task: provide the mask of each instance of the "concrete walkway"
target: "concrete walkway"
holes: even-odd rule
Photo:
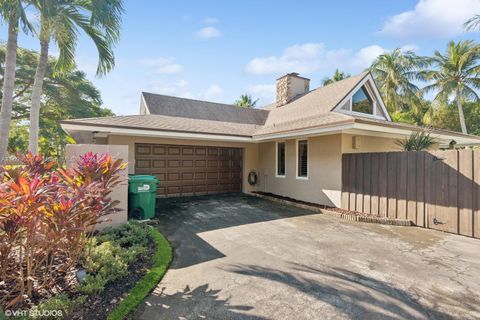
[[[174,245],[175,253],[173,264],[162,281],[133,317],[142,319],[448,319],[453,318],[480,319],[480,240],[412,227],[398,227],[350,222],[244,195],[227,195],[184,199],[161,200],[160,229]]]

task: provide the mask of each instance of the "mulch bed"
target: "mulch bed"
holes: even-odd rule
[[[148,271],[152,265],[151,257],[155,254],[155,245],[154,243],[150,238],[146,255],[132,263],[129,267],[129,272],[127,276],[114,282],[107,284],[104,291],[100,294],[96,296],[89,296],[82,305],[82,306],[73,311],[68,315],[68,319],[83,319],[87,320],[94,319],[106,319],[108,315],[128,294],[128,293],[136,284]],[[72,299],[76,298],[72,295]]]

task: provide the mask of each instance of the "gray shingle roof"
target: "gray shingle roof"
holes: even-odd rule
[[[243,108],[232,105],[182,98],[143,92],[143,97],[150,114],[187,118],[218,121],[236,123],[263,125],[267,119],[268,111],[259,109],[249,108]]]
[[[296,98],[281,107],[272,104],[262,109],[243,108],[231,105],[173,97],[148,93],[141,93],[151,114],[141,115],[66,120],[61,123],[95,126],[157,130],[214,134],[251,137],[286,132],[294,132],[302,129],[326,127],[351,123],[364,123],[419,131],[420,127],[405,124],[367,118],[332,111],[343,98],[349,94],[361,80],[368,76],[368,71],[360,74],[311,91]],[[433,132],[474,138],[480,140],[480,137],[462,134],[446,130],[433,130]]]
[[[255,130],[257,126],[253,124],[231,123],[219,121],[187,118],[158,115],[136,115],[122,116],[65,120],[61,123],[68,124],[78,124],[92,126],[97,126],[135,129],[156,130],[202,133],[213,134],[220,134],[236,136],[251,136]]]

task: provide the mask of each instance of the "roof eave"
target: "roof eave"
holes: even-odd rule
[[[410,127],[402,126],[402,124],[398,124],[391,122],[387,125],[379,123],[375,123],[371,121],[360,119],[355,119],[355,124],[354,128],[358,130],[364,131],[377,132],[380,134],[388,134],[405,136],[409,135],[413,132],[424,130],[427,128],[419,127]],[[473,145],[480,145],[480,136],[468,135],[456,132],[445,130],[433,129],[429,129],[433,137],[444,142],[442,145],[447,144],[452,140],[456,141],[458,145],[462,145],[466,146]]]
[[[252,135],[238,135],[232,134],[212,133],[188,131],[173,130],[163,129],[143,128],[110,125],[86,123],[80,123],[72,121],[61,121],[60,123],[63,130],[69,133],[84,131],[95,132],[104,132],[113,135],[145,136],[154,137],[185,139],[210,140],[223,141],[248,142],[252,142]]]

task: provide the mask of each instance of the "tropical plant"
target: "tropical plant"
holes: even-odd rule
[[[112,116],[112,112],[108,109],[101,107],[102,101],[99,90],[88,80],[83,72],[75,69],[66,71],[59,75],[53,76],[57,59],[50,57],[48,61],[43,86],[40,114],[39,149],[43,155],[47,157],[62,158],[65,145],[74,141],[61,129],[59,121],[74,118],[82,118]],[[11,126],[8,147],[9,154],[27,153],[29,139],[28,124],[31,102],[32,88],[39,54],[34,51],[19,48],[17,55],[16,79],[15,83]],[[0,46],[0,86],[3,80],[2,76],[4,72],[5,56],[5,46]]]
[[[380,55],[371,65],[370,70],[379,88],[388,109],[391,112],[401,111],[408,108],[413,105],[415,108],[419,108],[421,103],[420,88],[413,83],[417,78],[417,72],[422,68],[426,66],[428,62],[426,58],[417,56],[413,51],[403,51],[398,48],[391,52]]]
[[[322,85],[325,86],[335,82],[343,80],[350,77],[350,74],[344,73],[346,72],[341,71],[337,68],[331,78],[327,77],[325,77],[322,81]]]
[[[446,104],[452,96],[456,103],[461,129],[464,134],[468,133],[462,105],[464,101],[478,101],[479,98],[476,92],[480,87],[480,67],[479,63],[480,59],[480,46],[472,41],[462,41],[456,42],[452,41],[447,44],[447,50],[445,55],[436,50],[433,57],[429,59],[430,63],[435,69],[423,71],[421,74],[421,78],[432,82],[423,89],[426,92],[434,91],[437,92],[434,100]]]
[[[32,28],[27,18],[24,8],[24,2],[20,0],[0,0],[0,15],[4,21],[8,24],[8,33],[7,46],[5,58],[5,68],[3,86],[3,94],[0,109],[0,163],[4,162],[7,154],[7,149],[11,118],[15,80],[16,58],[18,42],[18,32],[19,26],[22,26],[24,31],[28,33]]]
[[[253,99],[251,95],[246,94],[242,94],[239,99],[234,102],[234,104],[240,107],[251,108],[255,107],[257,102],[258,102],[258,99],[254,100]]]
[[[435,138],[431,137],[430,133],[423,131],[417,131],[412,133],[409,137],[403,140],[397,140],[396,143],[398,145],[405,151],[417,151],[428,150],[433,146],[438,143]]]
[[[59,50],[59,57],[55,65],[55,70],[58,75],[75,67],[75,50],[80,29],[94,42],[99,54],[99,61],[97,69],[97,75],[103,75],[109,72],[114,66],[114,56],[112,48],[119,40],[119,33],[123,8],[122,0],[31,0],[39,12],[40,20],[40,28],[38,35],[40,42],[40,53],[31,96],[30,123],[29,152],[38,154],[39,121],[43,83],[47,67],[50,41],[54,40]]]
[[[114,160],[111,156],[88,153],[79,159],[75,168],[65,170],[57,167],[56,163],[30,153],[20,159],[23,165],[15,167],[0,167],[0,293],[0,308],[10,308],[42,292],[54,292],[55,288],[63,283],[67,288],[70,284],[70,275],[84,249],[86,235],[94,225],[106,220],[105,216],[116,212],[115,207],[118,203],[110,198],[111,190],[120,182],[118,173],[127,166],[120,160]]]
[[[467,31],[480,30],[480,15],[478,14],[475,15],[464,23],[464,26]]]

